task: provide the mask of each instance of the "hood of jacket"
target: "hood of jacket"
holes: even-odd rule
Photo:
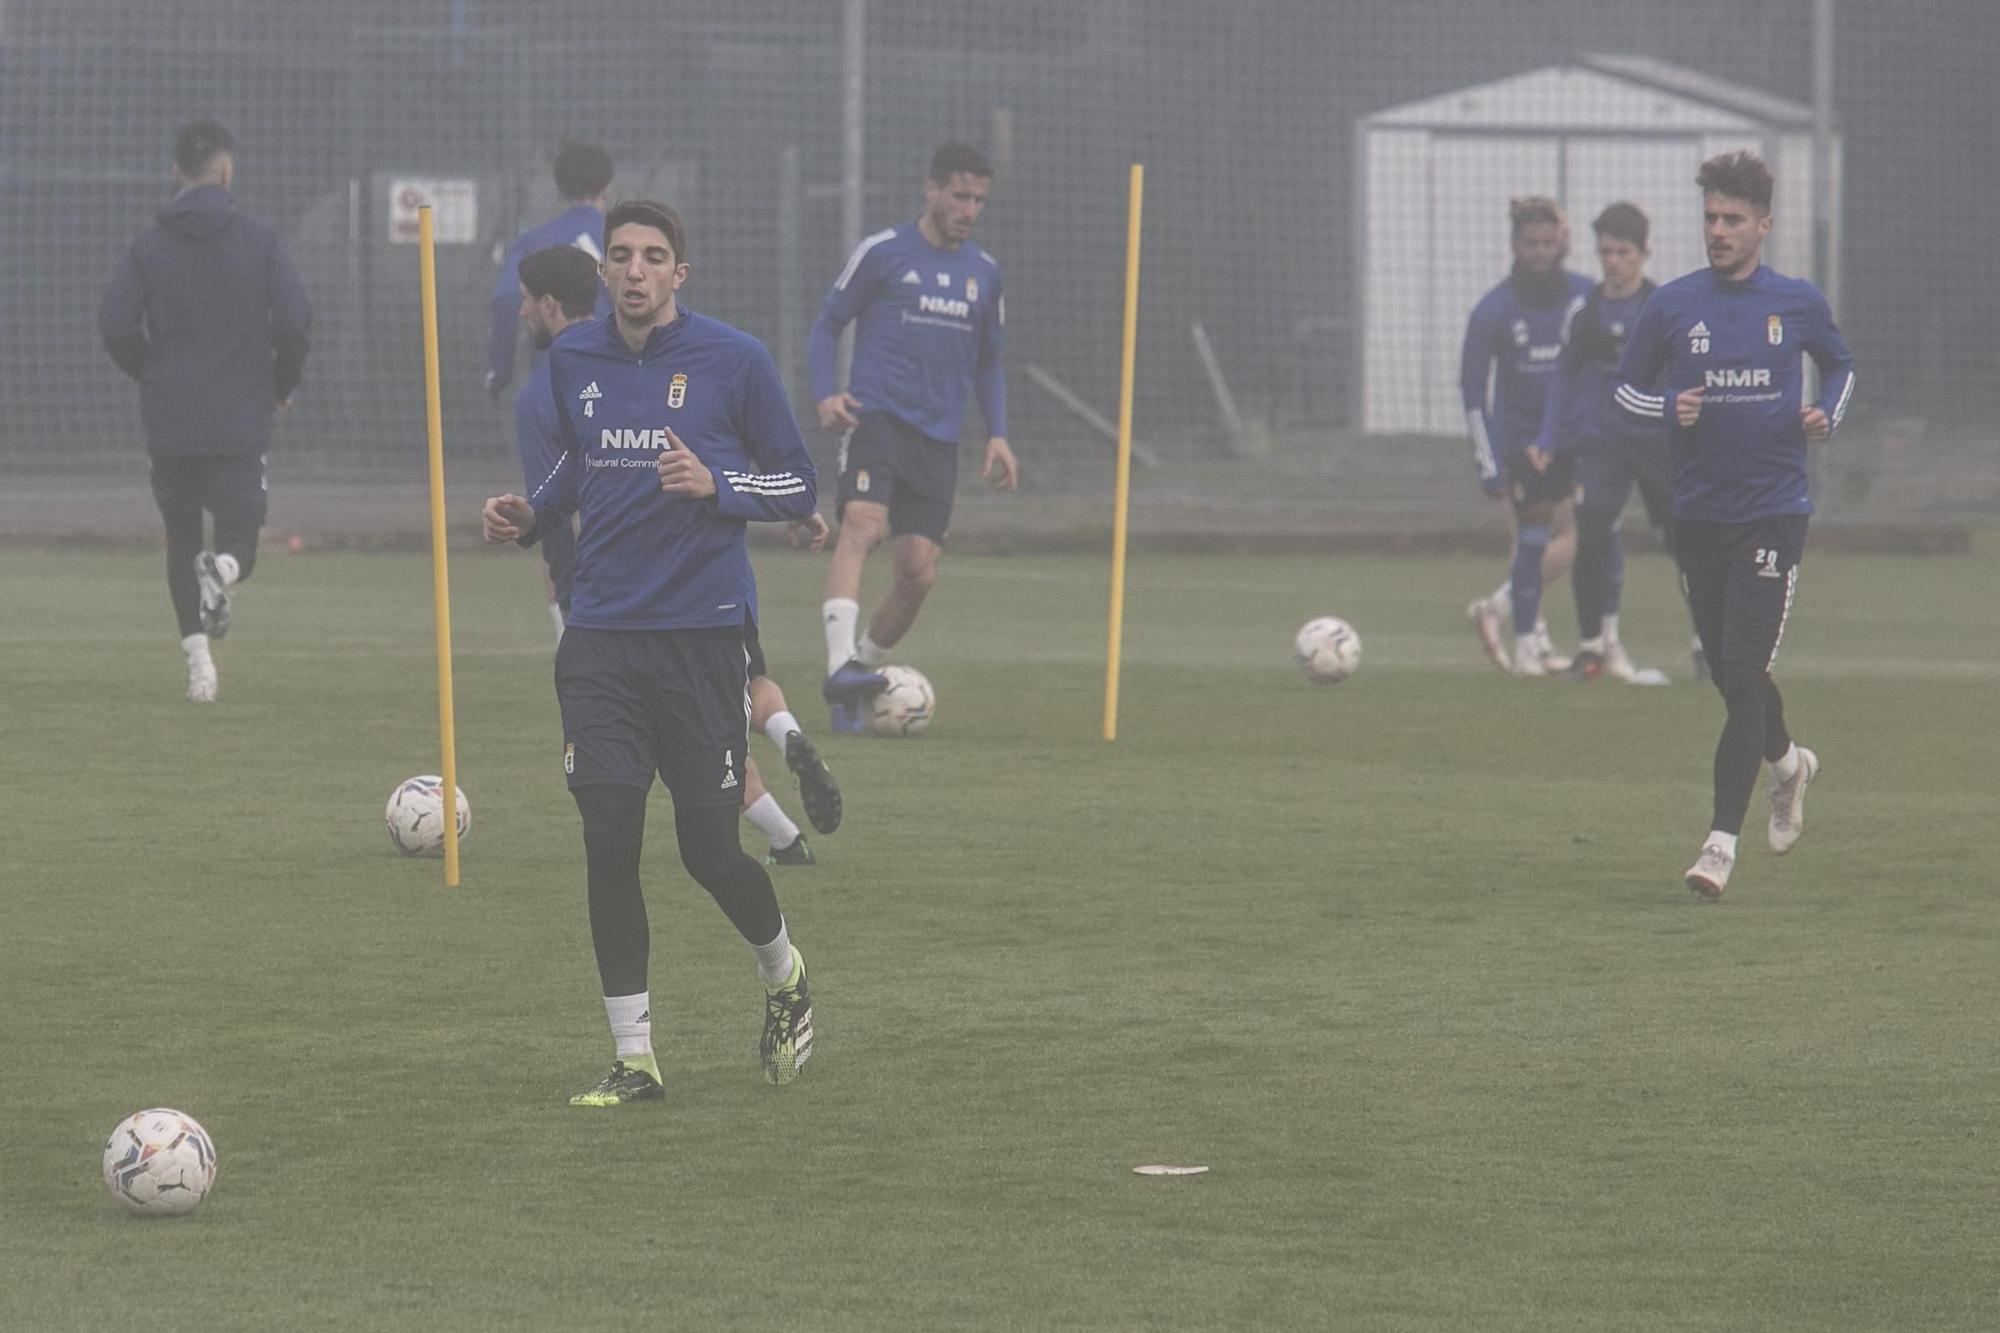
[[[235,211],[234,201],[228,191],[219,185],[202,185],[183,191],[158,212],[157,219],[163,227],[188,241],[205,241],[213,238],[227,227]]]

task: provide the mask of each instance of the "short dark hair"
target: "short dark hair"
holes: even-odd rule
[[[553,296],[565,314],[573,319],[587,318],[594,313],[601,282],[596,259],[574,246],[565,244],[540,249],[524,257],[519,264],[519,280],[523,289],[533,298]]]
[[[553,170],[556,186],[565,201],[577,201],[594,199],[608,188],[614,176],[613,164],[607,152],[598,145],[565,140],[554,158]]]
[[[672,208],[658,201],[638,199],[620,201],[606,215],[603,233],[603,243],[608,252],[611,235],[621,226],[634,223],[652,227],[660,231],[666,239],[677,262],[686,262],[688,257],[682,220]]]
[[[1593,229],[1601,238],[1606,236],[1628,242],[1643,251],[1647,248],[1650,226],[1646,214],[1635,205],[1625,200],[1609,204],[1592,223]]]
[[[984,154],[975,148],[961,143],[948,143],[936,149],[929,168],[929,179],[940,185],[947,185],[955,175],[965,174],[982,179],[991,179],[993,172],[991,164]]]
[[[1737,150],[1713,157],[1702,164],[1695,181],[1705,195],[1713,193],[1748,202],[1760,212],[1769,213],[1774,183],[1771,171],[1758,155],[1748,150]]]
[[[1513,198],[1509,202],[1509,216],[1512,233],[1517,236],[1528,226],[1546,223],[1564,229],[1565,223],[1561,207],[1555,200],[1546,196],[1533,195]]]
[[[174,163],[184,177],[193,178],[203,173],[217,155],[234,151],[233,135],[214,119],[202,118],[190,122],[180,128],[175,137]]]

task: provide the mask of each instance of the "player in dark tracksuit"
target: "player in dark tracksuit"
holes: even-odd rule
[[[689,272],[681,220],[662,204],[630,200],[612,209],[604,222],[605,279],[614,296],[614,316],[566,329],[550,347],[547,369],[563,450],[530,496],[493,496],[483,512],[487,540],[531,542],[542,527],[578,513],[578,558],[569,623],[557,653],[555,675],[565,739],[563,766],[583,823],[591,930],[617,1056],[610,1075],[571,1104],[597,1106],[656,1100],[664,1095],[651,1043],[647,918],[638,876],[648,792],[657,773],[671,790],[681,859],[750,945],[767,990],[761,1060],[770,1082],[789,1083],[811,1054],[811,1009],[803,960],[791,942],[767,871],[742,851],[735,827],[747,747],[746,615],[754,606],[754,584],[744,536],[745,522],[803,520],[816,511],[816,475],[769,352],[749,335],[679,307],[674,295]]]
[[[1734,152],[1709,160],[1699,172],[1710,267],[1662,286],[1644,308],[1619,363],[1617,398],[1635,416],[1673,423],[1675,552],[1688,604],[1728,715],[1714,757],[1714,799],[1711,829],[1685,883],[1704,900],[1721,897],[1736,859],[1738,837],[1761,761],[1771,764],[1769,844],[1779,854],[1789,850],[1802,831],[1804,791],[1820,767],[1815,754],[1792,743],[1772,670],[1792,605],[1809,516],[1807,444],[1826,440],[1839,425],[1854,391],[1853,361],[1824,297],[1813,284],[1760,267],[1761,243],[1770,230],[1771,173],[1753,153]],[[1803,357],[1810,355],[1821,375],[1818,402],[1803,402]]]
[[[135,239],[104,295],[99,320],[103,343],[117,364],[141,385],[141,413],[151,465],[151,486],[167,537],[167,583],[188,665],[188,698],[202,702],[215,700],[219,683],[210,643],[227,633],[232,585],[251,576],[267,507],[264,467],[274,412],[290,406],[307,353],[311,308],[302,281],[272,227],[238,210],[229,192],[234,170],[233,139],[223,125],[200,119],[178,131],[173,167],[180,190],[151,226]],[[214,550],[204,549],[204,512],[214,515]]]
[[[1671,547],[1672,459],[1664,422],[1636,417],[1618,405],[1616,371],[1627,337],[1656,285],[1643,277],[1650,228],[1645,214],[1629,201],[1610,204],[1592,224],[1605,280],[1572,302],[1564,321],[1562,353],[1547,401],[1539,445],[1545,452],[1574,451],[1577,544],[1572,576],[1581,642],[1568,674],[1584,681],[1605,673],[1624,681],[1665,682],[1659,672],[1640,673],[1619,638],[1619,613],[1625,560],[1619,525],[1620,515],[1636,485],[1648,518]]]
[[[1488,496],[1510,500],[1516,525],[1509,577],[1489,596],[1475,599],[1466,609],[1490,658],[1503,668],[1527,676],[1544,676],[1569,664],[1555,657],[1540,615],[1544,580],[1566,571],[1573,546],[1570,531],[1572,453],[1545,453],[1537,447],[1547,394],[1560,355],[1562,318],[1572,299],[1590,290],[1589,279],[1561,268],[1568,246],[1565,218],[1554,200],[1529,196],[1509,204],[1515,264],[1510,276],[1486,294],[1470,315],[1461,358],[1461,390],[1478,478]]]

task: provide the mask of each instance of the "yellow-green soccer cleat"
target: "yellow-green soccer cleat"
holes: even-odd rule
[[[767,986],[765,1020],[759,1053],[766,1080],[775,1085],[784,1085],[793,1080],[810,1057],[813,1039],[812,1012],[805,963],[795,946],[792,950],[793,970],[788,980],[776,986]]]
[[[585,1107],[601,1107],[664,1099],[664,1090],[659,1080],[643,1069],[630,1066],[621,1060],[614,1062],[610,1074],[592,1089],[571,1097],[569,1105]]]

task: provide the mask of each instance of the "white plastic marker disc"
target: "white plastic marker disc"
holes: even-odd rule
[[[1207,1173],[1210,1168],[1205,1165],[1180,1165],[1150,1164],[1137,1166],[1132,1169],[1137,1174],[1148,1176],[1189,1176]]]
[[[1631,684],[1643,686],[1664,686],[1670,683],[1669,678],[1657,668],[1644,668],[1635,672],[1630,681]]]

